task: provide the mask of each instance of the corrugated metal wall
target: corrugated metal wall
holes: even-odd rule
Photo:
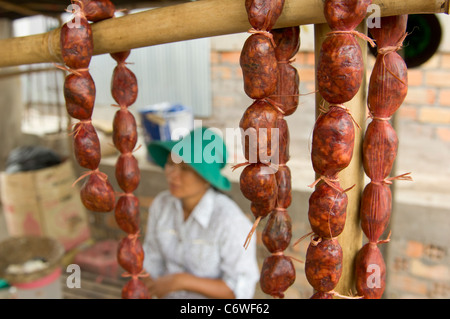
[[[191,108],[197,117],[208,117],[211,112],[211,106],[210,43],[208,38],[167,44],[133,50],[127,61],[133,64],[126,65],[136,74],[138,81],[138,99],[133,106],[139,109],[152,104],[166,102],[182,104]],[[111,76],[116,63],[109,55],[94,56],[89,69],[96,84],[97,91],[96,100],[96,105],[109,105],[115,103],[111,96],[110,89]]]
[[[137,75],[139,89],[138,98],[132,108],[139,109],[149,105],[164,102],[176,103],[190,107],[196,117],[208,117],[211,113],[212,96],[211,89],[210,58],[210,39],[206,38],[135,49],[133,50],[127,61],[133,63],[127,66]],[[48,105],[54,105],[58,99],[64,103],[62,88],[64,80],[62,74],[52,74],[40,73],[22,77],[22,88],[24,100],[31,105],[39,104]],[[94,56],[90,65],[90,72],[94,79],[97,88],[96,105],[101,106],[108,106],[115,103],[111,96],[110,87],[112,73],[116,63],[109,54]],[[15,36],[21,36],[38,33],[45,32],[56,26],[54,20],[40,16],[16,20],[14,26]],[[35,65],[19,67],[22,69],[37,68]],[[53,66],[50,64],[42,64],[38,67]]]

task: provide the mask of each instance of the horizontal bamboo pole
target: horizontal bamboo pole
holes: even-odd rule
[[[173,42],[242,32],[246,32],[250,27],[244,5],[245,0],[200,0],[141,12],[99,22],[93,25],[94,49],[94,55],[102,54]],[[61,62],[60,47],[60,28],[43,34],[0,40],[0,67],[47,62]],[[275,28],[299,25],[325,23],[322,0],[286,0],[283,12],[276,24]],[[433,13],[449,13],[449,0],[410,0],[406,1],[390,0],[373,0],[373,4],[379,5],[381,17],[402,14]]]

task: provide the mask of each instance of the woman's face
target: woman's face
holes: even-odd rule
[[[176,164],[172,159],[171,153],[169,154],[164,170],[171,194],[175,197],[181,199],[185,199],[191,197],[202,195],[206,190],[209,186],[209,183],[204,180],[192,167],[185,163],[180,161],[176,161]],[[177,156],[173,154],[174,158]]]

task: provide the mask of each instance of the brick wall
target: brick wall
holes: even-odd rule
[[[444,142],[450,142],[450,52],[440,52],[424,64],[418,68],[409,70],[408,75],[408,80],[409,84],[408,93],[404,103],[401,108],[399,113],[402,120],[408,120],[431,129],[431,137]]]

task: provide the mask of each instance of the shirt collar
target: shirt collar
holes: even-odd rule
[[[214,190],[211,188],[209,188],[194,209],[191,214],[192,216],[191,217],[197,221],[203,228],[207,228],[209,224],[213,212],[214,196]]]

